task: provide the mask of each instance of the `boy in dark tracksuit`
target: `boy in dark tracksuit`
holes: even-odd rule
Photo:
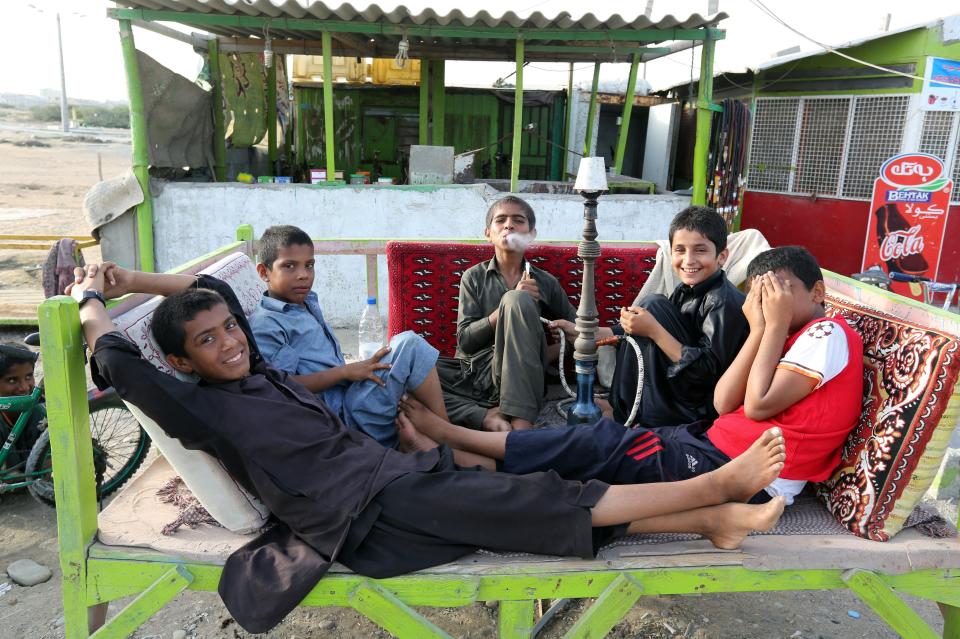
[[[713,389],[746,340],[748,326],[742,310],[745,297],[726,277],[722,269],[728,254],[726,247],[727,229],[721,216],[707,207],[688,207],[674,218],[670,225],[671,263],[682,282],[668,298],[661,295],[646,296],[622,311],[620,323],[612,328],[600,328],[598,338],[627,334],[638,342],[644,365],[643,398],[633,423],[650,427],[686,424],[717,417],[712,402]],[[624,339],[618,347],[617,362],[610,397],[613,418],[620,423],[626,422],[633,408],[637,389],[638,371],[636,351]],[[572,329],[561,322],[555,322],[565,330]]]

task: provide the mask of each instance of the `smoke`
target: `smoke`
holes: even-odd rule
[[[528,246],[534,242],[534,235],[531,233],[508,233],[505,237],[505,242],[511,250],[524,252]]]

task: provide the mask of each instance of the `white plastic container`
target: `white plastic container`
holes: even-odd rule
[[[359,356],[361,360],[369,359],[384,346],[384,329],[378,306],[376,297],[368,297],[366,305],[361,315],[359,323]]]

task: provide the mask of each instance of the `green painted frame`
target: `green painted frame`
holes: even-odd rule
[[[480,601],[499,601],[499,637],[517,639],[531,634],[536,599],[596,598],[565,637],[603,637],[643,595],[851,589],[901,636],[913,638],[937,637],[936,633],[896,595],[901,592],[939,603],[944,619],[943,638],[960,639],[960,569],[917,570],[897,575],[861,570],[826,569],[755,571],[738,566],[619,568],[604,561],[549,561],[486,566],[475,574],[420,573],[378,581],[353,574],[332,573],[322,579],[300,605],[317,607],[336,606],[352,608],[397,637],[445,637],[449,636],[410,607],[461,607]],[[106,547],[95,543],[97,510],[87,408],[84,350],[77,304],[71,297],[61,296],[47,300],[38,308],[55,480],[66,639],[125,637],[184,590],[216,591],[222,566],[176,559],[153,551]],[[237,241],[178,268],[175,272],[193,272],[233,251],[253,252],[252,227],[238,227]],[[132,594],[138,596],[93,634],[88,631],[88,609]],[[363,254],[374,250],[361,244],[333,248]],[[137,299],[119,302],[129,308]],[[860,285],[843,277],[844,284]]]
[[[715,42],[725,38],[725,31],[717,28],[674,29],[522,29],[504,26],[486,27],[396,25],[382,22],[320,20],[305,18],[274,18],[265,16],[223,15],[186,11],[109,8],[106,16],[118,20],[130,103],[134,171],[145,195],[145,201],[136,208],[136,217],[139,267],[145,271],[154,271],[155,257],[152,201],[149,190],[147,133],[142,106],[142,93],[131,22],[167,21],[198,28],[219,27],[255,29],[259,34],[270,28],[281,30],[292,29],[320,34],[320,44],[323,60],[323,100],[327,183],[335,183],[332,53],[332,34],[384,34],[408,36],[474,38],[495,41],[514,40],[514,56],[516,67],[515,106],[510,175],[510,192],[518,192],[521,150],[523,71],[525,51],[541,53],[566,62],[564,55],[584,56],[608,51],[607,46],[529,45],[525,42],[560,40],[571,42],[627,43],[625,50],[632,53],[630,79],[614,164],[620,173],[629,125],[637,67],[643,55],[660,56],[675,52],[671,47],[646,47],[641,44],[676,40],[699,41],[703,43],[700,86],[705,88],[698,100],[694,177],[693,205],[705,203],[711,110],[723,110],[712,102],[713,63]],[[445,123],[444,88],[444,58],[433,58],[434,64],[422,59],[420,91],[418,141],[425,145],[428,132],[428,81],[432,86],[432,145],[443,145]],[[214,107],[214,170],[217,181],[226,180],[224,128],[219,52],[221,40],[214,36],[207,42]],[[274,63],[268,77],[268,150],[272,174],[276,169],[276,67]],[[592,147],[592,133],[597,110],[597,94],[601,60],[596,60],[594,70],[583,154],[588,156]]]

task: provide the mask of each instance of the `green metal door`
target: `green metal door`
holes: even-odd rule
[[[565,101],[561,93],[557,92],[547,104],[542,97],[526,98],[522,111],[523,117],[522,150],[520,172],[520,179],[529,180],[562,180],[562,161],[563,121],[565,110]],[[511,131],[513,127],[513,117],[514,109],[512,103],[501,102],[500,111],[501,131]],[[509,156],[512,146],[512,139],[508,137],[500,143],[501,154]],[[557,145],[548,144],[548,140],[554,141]],[[532,130],[527,129],[532,124]],[[509,176],[505,174],[497,177]]]

